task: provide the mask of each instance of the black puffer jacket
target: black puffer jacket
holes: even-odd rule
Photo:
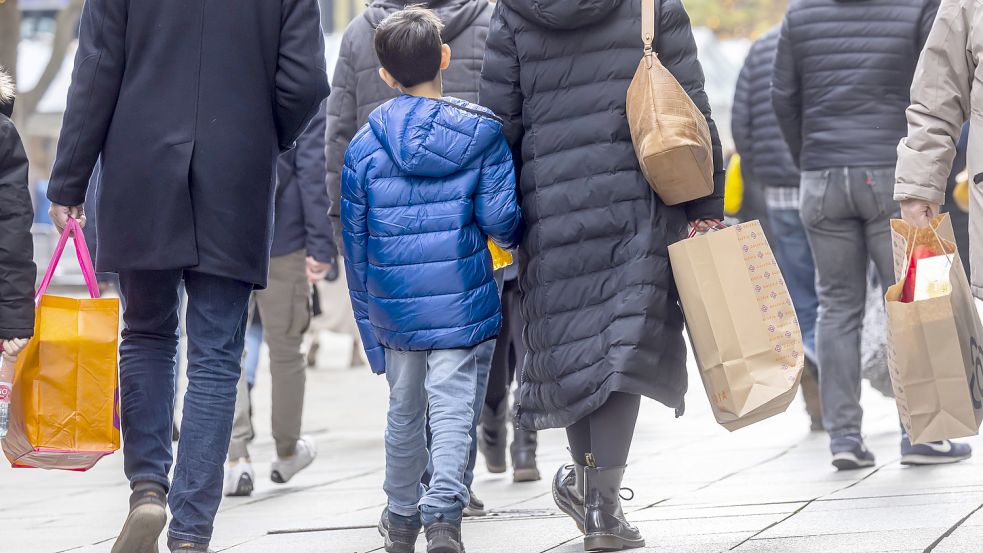
[[[865,166],[892,166],[896,164],[898,143],[907,133],[905,111],[910,104],[910,89],[916,64],[937,12],[940,0],[801,0],[790,8],[781,31],[773,83],[773,103],[785,137],[793,156],[803,170],[820,170],[832,167]]]
[[[662,0],[656,52],[709,119],[714,138],[715,195],[685,206],[667,207],[654,195],[639,170],[625,114],[626,92],[642,56],[639,0],[500,0],[491,24],[482,76],[480,101],[504,119],[506,136],[521,156],[520,193],[527,229],[519,254],[525,337],[529,349],[521,391],[520,424],[531,429],[567,426],[599,408],[614,391],[646,395],[680,411],[687,383],[682,319],[666,247],[684,236],[687,219],[722,216],[722,157],[688,16],[679,0]]]
[[[2,101],[11,91],[1,90],[6,85],[0,73],[0,340],[31,337],[34,329],[34,303],[33,298],[36,270],[33,260],[33,243],[30,230],[33,220],[33,209],[28,187],[28,160],[19,136],[10,118],[12,103]]]
[[[771,100],[771,83],[780,30],[780,26],[776,26],[752,45],[738,80],[732,113],[732,133],[737,151],[741,157],[741,168],[755,186],[766,187],[798,187],[800,175],[783,137]]]
[[[338,248],[342,247],[340,212],[341,188],[341,173],[345,152],[358,129],[367,123],[369,114],[378,106],[398,95],[398,91],[387,86],[378,75],[379,62],[373,46],[374,30],[384,18],[408,5],[424,4],[437,14],[445,26],[441,37],[452,49],[451,65],[442,74],[444,95],[477,103],[478,85],[480,71],[492,8],[487,0],[373,0],[362,16],[353,20],[344,33],[339,56],[332,81],[332,93],[328,100],[326,154],[328,191],[331,202],[329,212]]]

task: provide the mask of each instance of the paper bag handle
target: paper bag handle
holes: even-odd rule
[[[911,257],[914,252],[913,238],[917,235],[917,227],[909,225],[909,232],[906,237],[904,267],[901,278],[906,279],[911,266]],[[951,267],[952,263],[951,259],[946,251],[945,245],[935,226],[933,226],[930,221],[928,227],[931,230],[941,249],[942,255],[946,256],[947,263],[947,267]],[[908,250],[910,244],[912,250]]]
[[[99,289],[91,257],[87,247],[81,227],[76,219],[69,218],[65,228],[62,232],[40,286],[34,298],[37,304],[46,292],[54,275],[54,273],[66,247],[69,236],[73,236],[77,255],[83,276],[91,298],[95,299],[100,297]]]

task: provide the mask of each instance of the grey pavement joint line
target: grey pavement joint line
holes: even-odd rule
[[[827,495],[831,495],[851,488],[868,479],[879,472],[883,468],[893,463],[894,459],[890,462],[879,466],[862,477],[832,492],[823,496],[818,496],[811,499],[787,516],[767,526],[730,548],[731,552],[735,550],[759,536],[770,529],[776,527],[792,518]]]
[[[964,517],[958,521],[945,532],[924,550],[924,553],[930,553],[947,538],[951,536],[954,532],[976,513],[983,509],[983,503],[974,509]]]

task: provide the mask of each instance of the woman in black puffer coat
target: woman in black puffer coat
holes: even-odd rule
[[[718,135],[713,123],[689,18],[679,0],[660,0],[655,51],[706,116],[714,137],[715,192],[712,196],[672,208],[659,201],[642,176],[633,149],[625,113],[627,89],[642,56],[640,33],[641,0],[499,0],[489,29],[479,100],[506,121],[504,130],[520,163],[519,185],[527,229],[520,251],[520,282],[528,357],[522,378],[518,423],[527,430],[566,427],[575,465],[561,468],[553,484],[556,503],[586,531],[585,546],[589,549],[640,547],[645,542],[622,515],[618,494],[642,394],[682,412],[687,382],[683,321],[669,263],[667,246],[684,237],[688,222],[722,217],[723,165]]]

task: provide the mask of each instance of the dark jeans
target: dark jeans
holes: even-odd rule
[[[779,265],[794,305],[806,353],[812,361],[816,360],[815,332],[818,309],[818,299],[816,289],[816,271],[806,232],[797,209],[768,209],[772,232],[769,236]]]
[[[169,537],[203,544],[210,542],[214,518],[221,500],[224,462],[230,438],[248,301],[252,284],[189,271],[169,270],[165,271],[129,271],[120,274],[125,326],[120,347],[121,413],[125,473],[131,484],[149,480],[169,488],[169,502],[172,518]],[[187,290],[188,388],[185,396],[180,440],[172,486],[167,478],[173,461],[171,441],[175,391],[174,381],[179,305],[179,287],[183,278]]]
[[[860,432],[863,412],[860,403],[861,377],[860,338],[866,302],[868,268],[873,261],[883,287],[894,282],[894,267],[891,238],[890,219],[898,215],[899,208],[893,198],[895,167],[855,167],[803,172],[800,193],[802,221],[806,228],[816,267],[819,304],[816,338],[824,428],[833,439]]]

